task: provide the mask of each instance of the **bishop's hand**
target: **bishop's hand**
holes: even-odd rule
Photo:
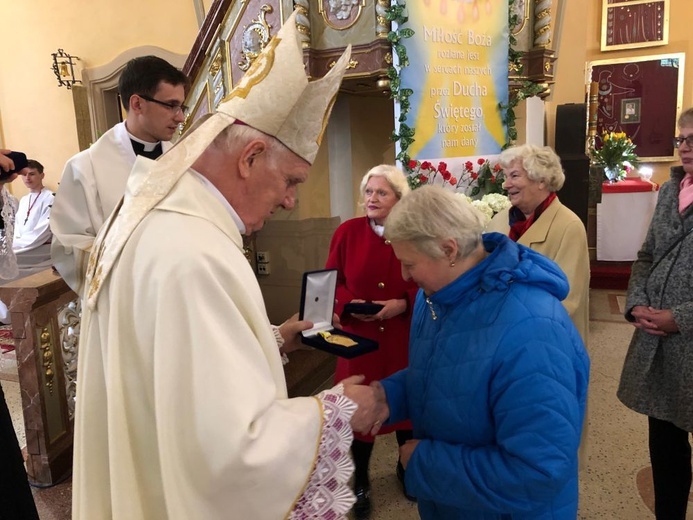
[[[354,431],[363,434],[376,434],[382,424],[389,416],[389,408],[386,401],[384,391],[372,386],[367,386],[360,384],[365,380],[363,375],[348,377],[341,382],[344,386],[344,395],[356,403],[358,407],[351,420],[351,425]]]

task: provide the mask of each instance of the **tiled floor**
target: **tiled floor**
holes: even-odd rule
[[[619,403],[615,395],[622,363],[633,329],[622,317],[623,291],[591,290],[590,352],[592,361],[589,404],[588,457],[586,469],[581,473],[579,520],[647,520],[655,517],[651,512],[652,501],[651,478],[647,449],[646,422],[644,417],[629,410]],[[395,475],[395,467],[397,456],[394,434],[378,438],[374,451],[371,469],[372,495],[374,510],[372,520],[406,520],[419,518],[415,506],[404,498]],[[69,520],[71,482],[68,481],[49,490],[33,490],[43,520]],[[24,435],[19,412],[19,390],[17,384],[3,380],[2,383],[20,435]],[[693,504],[687,518],[693,520]]]

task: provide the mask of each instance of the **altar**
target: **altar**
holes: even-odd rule
[[[638,179],[625,179],[615,183],[602,183],[602,201],[597,206],[597,236],[596,253],[598,261],[634,261],[647,233],[657,200],[659,185],[655,183]]]

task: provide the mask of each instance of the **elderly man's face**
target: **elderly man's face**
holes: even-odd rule
[[[310,166],[308,162],[287,150],[281,151],[267,151],[257,156],[252,167],[254,172],[248,180],[248,188],[242,204],[242,208],[235,208],[246,226],[246,235],[263,228],[264,223],[280,208],[291,210],[295,205],[298,185],[306,181]],[[272,157],[273,153],[279,157]]]

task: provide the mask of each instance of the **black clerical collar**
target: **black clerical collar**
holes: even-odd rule
[[[162,153],[162,147],[161,142],[157,143],[152,150],[148,151],[145,150],[145,145],[131,138],[130,140],[134,151],[136,155],[140,155],[150,159],[157,159]]]

